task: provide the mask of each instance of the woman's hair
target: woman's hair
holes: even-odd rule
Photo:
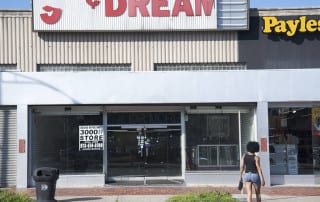
[[[259,152],[260,148],[259,143],[254,141],[251,141],[247,143],[247,151],[253,153]]]

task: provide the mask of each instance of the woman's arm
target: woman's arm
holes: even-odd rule
[[[255,156],[255,161],[258,173],[260,177],[262,187],[263,186],[265,185],[265,181],[264,178],[260,164],[260,160],[259,156]]]
[[[240,162],[240,179],[241,181],[244,169],[244,159],[245,155],[243,155]]]

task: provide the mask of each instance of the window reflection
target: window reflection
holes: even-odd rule
[[[269,139],[270,145],[269,149],[270,155],[270,168],[271,174],[287,174],[291,175],[304,174],[313,174],[319,171],[319,161],[320,157],[319,155],[320,137],[314,129],[313,127],[316,122],[318,116],[316,113],[320,108],[296,107],[284,107],[282,108],[275,108],[269,109]]]
[[[114,127],[108,127],[108,177],[131,176],[131,177],[140,176],[181,176],[181,152],[180,141],[181,131],[180,126],[177,127],[170,127],[162,129],[158,128],[130,129],[122,130],[118,130]]]
[[[74,115],[70,116],[56,115],[48,115],[34,114],[33,119],[33,126],[31,138],[32,146],[32,152],[31,156],[32,162],[32,170],[41,167],[51,167],[58,168],[61,174],[84,173],[102,173],[103,164],[102,151],[79,151],[79,125],[102,125],[102,115]]]
[[[255,119],[255,107],[233,107],[229,108],[225,107],[225,112],[222,108],[221,113],[214,113],[208,114],[195,112],[189,114],[186,123],[186,170],[239,170],[240,157],[246,150],[246,144],[255,138],[256,134]]]
[[[186,124],[187,150],[187,170],[203,170],[238,169],[239,161],[239,127],[238,114],[189,114]]]

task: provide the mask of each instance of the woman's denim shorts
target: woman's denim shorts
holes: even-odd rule
[[[246,182],[251,182],[255,184],[259,185],[261,184],[260,177],[258,174],[259,173],[255,173],[247,172],[249,173],[244,173],[243,176],[243,181]]]

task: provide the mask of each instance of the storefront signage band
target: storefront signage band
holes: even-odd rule
[[[36,31],[132,31],[153,30],[157,31],[182,30],[216,30],[225,29],[240,30],[248,28],[248,0],[238,0],[230,5],[230,0],[80,0],[33,0],[32,8],[33,12],[33,29]]]
[[[297,32],[305,33],[306,32],[320,32],[320,20],[311,19],[307,19],[307,17],[305,16],[301,16],[297,19],[283,20],[277,18],[277,17],[272,16],[268,16],[266,17],[262,17],[262,18],[264,22],[263,33],[283,33],[290,37],[294,36]]]

